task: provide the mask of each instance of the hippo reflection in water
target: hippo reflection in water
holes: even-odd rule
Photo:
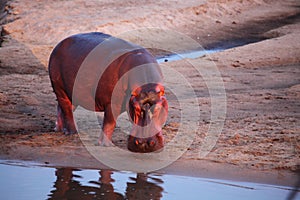
[[[96,176],[95,179],[90,180],[88,185],[84,184],[84,180],[86,177],[77,175],[78,171],[77,169],[67,168],[60,168],[56,170],[56,180],[54,184],[53,189],[48,196],[48,200],[75,199],[102,199],[113,200],[136,199],[141,199],[145,200],[149,199],[161,199],[162,197],[163,188],[160,186],[164,181],[158,177],[151,177],[150,175],[142,174],[138,174],[134,177],[129,175],[126,185],[126,191],[124,194],[120,193],[120,188],[116,188],[114,183],[115,181],[112,176],[115,172],[108,170],[103,170],[99,171],[99,177]]]

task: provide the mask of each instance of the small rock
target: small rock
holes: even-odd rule
[[[5,103],[7,100],[7,96],[5,94],[1,93],[0,94],[0,102],[1,102]]]

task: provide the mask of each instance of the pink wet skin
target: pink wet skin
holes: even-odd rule
[[[143,153],[155,151],[163,147],[163,138],[161,128],[166,120],[168,111],[168,105],[165,97],[161,70],[154,57],[145,49],[122,40],[118,39],[106,34],[94,32],[74,35],[67,38],[62,41],[56,46],[51,54],[49,62],[49,74],[52,86],[58,102],[57,111],[57,118],[55,130],[69,134],[75,134],[77,131],[74,120],[73,112],[78,105],[86,109],[98,112],[104,112],[102,132],[98,141],[99,145],[104,146],[112,146],[112,136],[116,123],[116,117],[127,110],[133,122],[133,128],[131,134],[128,139],[128,148],[130,151]],[[81,77],[79,84],[80,90],[73,93],[75,80],[78,80],[78,72],[81,65],[85,59],[93,49],[104,41],[114,41],[110,47],[110,42],[106,43],[108,49],[112,51],[100,52],[97,58],[100,61],[106,57],[101,57],[102,54],[109,53],[115,51],[111,47],[119,50],[118,45],[125,45],[125,49],[135,49],[125,53],[118,57],[105,68],[98,63],[93,64],[90,71],[84,71],[86,76]],[[112,94],[119,79],[124,76],[131,70],[138,66],[143,66],[138,75],[134,74],[128,76],[122,83],[121,87],[116,90],[116,102],[112,103]],[[146,84],[133,89],[133,86],[152,79],[151,84]],[[98,73],[104,71],[100,79]],[[93,96],[91,91],[95,91],[95,96]]]

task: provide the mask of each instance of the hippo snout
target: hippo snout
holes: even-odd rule
[[[135,137],[130,135],[128,138],[128,143],[127,141],[128,149],[129,150],[133,152],[145,153],[154,152],[162,149],[164,145],[164,141],[163,137],[161,133],[157,133],[155,136],[146,138],[141,138]]]

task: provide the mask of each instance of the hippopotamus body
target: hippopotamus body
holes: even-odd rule
[[[103,127],[102,128],[103,132],[99,139],[99,145],[108,146],[112,145],[112,136],[116,123],[116,117],[126,110],[133,125],[131,133],[128,138],[128,149],[134,152],[153,152],[163,147],[163,138],[161,128],[167,118],[168,106],[167,101],[165,97],[161,70],[154,57],[144,48],[106,34],[94,32],[74,35],[67,38],[60,42],[54,49],[50,57],[49,64],[49,73],[52,86],[58,100],[57,112],[56,131],[62,131],[66,134],[72,134],[77,132],[73,116],[73,111],[78,106],[98,112],[104,111]]]

